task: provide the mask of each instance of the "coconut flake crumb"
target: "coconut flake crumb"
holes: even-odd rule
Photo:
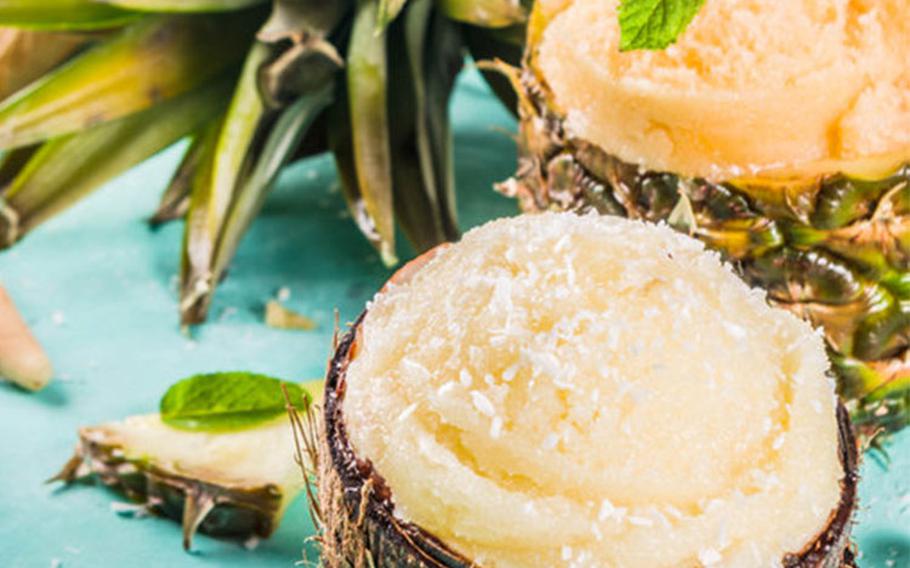
[[[472,390],[470,394],[474,406],[476,410],[487,417],[491,417],[495,415],[495,409],[489,398],[481,392],[477,390]]]
[[[703,566],[713,566],[718,564],[722,561],[722,557],[720,553],[712,548],[701,550],[698,555],[699,560]]]
[[[664,508],[667,513],[672,517],[677,520],[683,519],[683,514],[679,509],[672,505],[665,505]]]
[[[494,439],[498,439],[501,435],[503,426],[503,420],[500,416],[495,416],[492,421],[490,432],[490,436]]]
[[[725,322],[724,326],[729,334],[736,339],[741,340],[747,338],[747,330],[742,326],[729,322]]]
[[[114,501],[110,503],[110,510],[119,516],[129,517],[137,519],[147,517],[150,513],[147,505],[141,504]]]
[[[456,383],[452,381],[448,381],[441,386],[437,391],[437,396],[443,397],[447,395],[453,391],[456,387]]]
[[[650,527],[654,525],[654,521],[650,518],[638,516],[628,516],[628,522],[632,525],[642,527]]]
[[[246,550],[252,551],[259,547],[261,543],[261,539],[256,536],[251,536],[243,542],[243,545]]]
[[[549,433],[545,438],[541,446],[543,450],[550,450],[554,449],[557,445],[559,441],[559,436],[554,433]]]
[[[402,366],[406,368],[408,372],[413,373],[419,380],[426,380],[430,379],[432,375],[428,369],[419,363],[408,358],[403,358],[401,361]]]
[[[783,446],[785,442],[785,437],[783,434],[779,434],[774,440],[772,444],[772,450],[776,451],[780,450]]]
[[[407,407],[398,415],[397,420],[399,422],[403,422],[409,418],[418,408],[418,403],[413,403]]]
[[[615,507],[608,499],[604,499],[601,504],[598,514],[598,521],[603,522],[609,520],[620,523],[626,520],[627,510],[625,507]]]

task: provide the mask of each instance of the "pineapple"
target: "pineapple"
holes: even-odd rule
[[[0,204],[0,247],[9,247],[34,228],[121,172],[184,137],[190,140],[186,154],[150,221],[152,226],[186,216],[181,268],[180,314],[183,325],[204,321],[214,289],[227,270],[244,231],[253,220],[281,167],[296,157],[330,149],[335,154],[344,193],[357,224],[388,264],[395,263],[395,218],[418,251],[457,237],[447,103],[466,51],[516,59],[527,9],[517,0],[131,0],[0,0]]]
[[[734,264],[748,283],[766,288],[772,303],[789,310],[823,330],[839,381],[839,390],[865,437],[897,430],[910,423],[910,140],[910,67],[904,54],[910,35],[900,4],[889,0],[869,1],[858,7],[846,2],[756,3],[741,1],[707,3],[678,41],[663,52],[621,51],[616,0],[543,0],[531,15],[522,69],[510,73],[520,99],[520,164],[516,175],[498,188],[519,200],[523,210],[592,211],[666,223],[705,242]]]

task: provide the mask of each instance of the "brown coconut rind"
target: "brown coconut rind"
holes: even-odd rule
[[[477,565],[422,528],[396,517],[392,492],[382,476],[369,461],[356,455],[347,435],[343,411],[347,369],[357,352],[358,330],[365,316],[365,311],[338,345],[329,366],[324,401],[324,416],[319,434],[320,456],[317,466],[318,488],[318,506],[322,527],[323,563],[328,567],[380,567],[461,568]],[[844,469],[839,506],[832,513],[824,531],[801,550],[785,556],[782,563],[787,568],[834,568],[855,566],[849,540],[852,514],[856,506],[858,450],[848,414],[843,406],[838,406],[840,460]]]
[[[327,567],[409,567],[458,568],[474,566],[472,562],[420,527],[395,517],[391,491],[385,481],[368,460],[359,459],[352,449],[346,432],[342,408],[344,399],[347,366],[356,353],[356,331],[363,319],[363,314],[353,328],[339,343],[329,367],[324,402],[324,420],[320,434],[320,457],[317,474],[319,506],[323,528],[322,561]]]
[[[132,459],[125,457],[125,452],[115,433],[103,426],[80,428],[79,440],[74,454],[58,474],[48,480],[68,483],[95,478],[120,491],[130,499],[145,506],[147,511],[182,522],[183,531],[183,547],[189,550],[196,531],[209,535],[246,539],[253,537],[266,538],[276,529],[281,512],[283,495],[281,488],[273,484],[241,484],[225,478],[213,470],[188,470],[178,472],[154,462],[152,458]]]

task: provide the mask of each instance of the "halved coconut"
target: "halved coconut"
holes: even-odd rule
[[[748,288],[715,256],[693,240],[663,227],[609,217],[548,214],[496,221],[468,233],[460,243],[427,255],[392,278],[338,345],[327,378],[319,473],[319,507],[325,531],[323,560],[327,566],[761,566],[776,564],[805,567],[852,565],[848,531],[856,500],[857,448],[846,413],[836,400],[821,337],[793,315],[769,307],[761,294]]]
[[[285,416],[256,427],[238,431],[211,433],[180,430],[164,424],[157,413],[129,417],[124,420],[80,429],[79,440],[74,456],[52,480],[69,482],[96,476],[104,483],[123,491],[130,499],[145,504],[149,511],[182,521],[184,548],[189,549],[196,530],[210,535],[242,538],[267,537],[275,530],[286,507],[303,487],[299,466],[293,459],[293,432]]]

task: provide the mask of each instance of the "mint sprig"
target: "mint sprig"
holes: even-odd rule
[[[621,33],[620,51],[627,51],[639,49],[647,49],[656,50],[663,49],[674,43],[691,22],[704,3],[704,0],[622,0],[619,9],[619,20]]]
[[[311,401],[310,395],[298,385],[267,376],[248,372],[222,372],[218,373],[196,375],[182,380],[170,387],[160,401],[160,414],[164,423],[180,429],[198,431],[227,431],[248,428],[277,417],[286,411],[286,402],[282,386],[286,389],[292,404],[300,410],[305,410]]]

